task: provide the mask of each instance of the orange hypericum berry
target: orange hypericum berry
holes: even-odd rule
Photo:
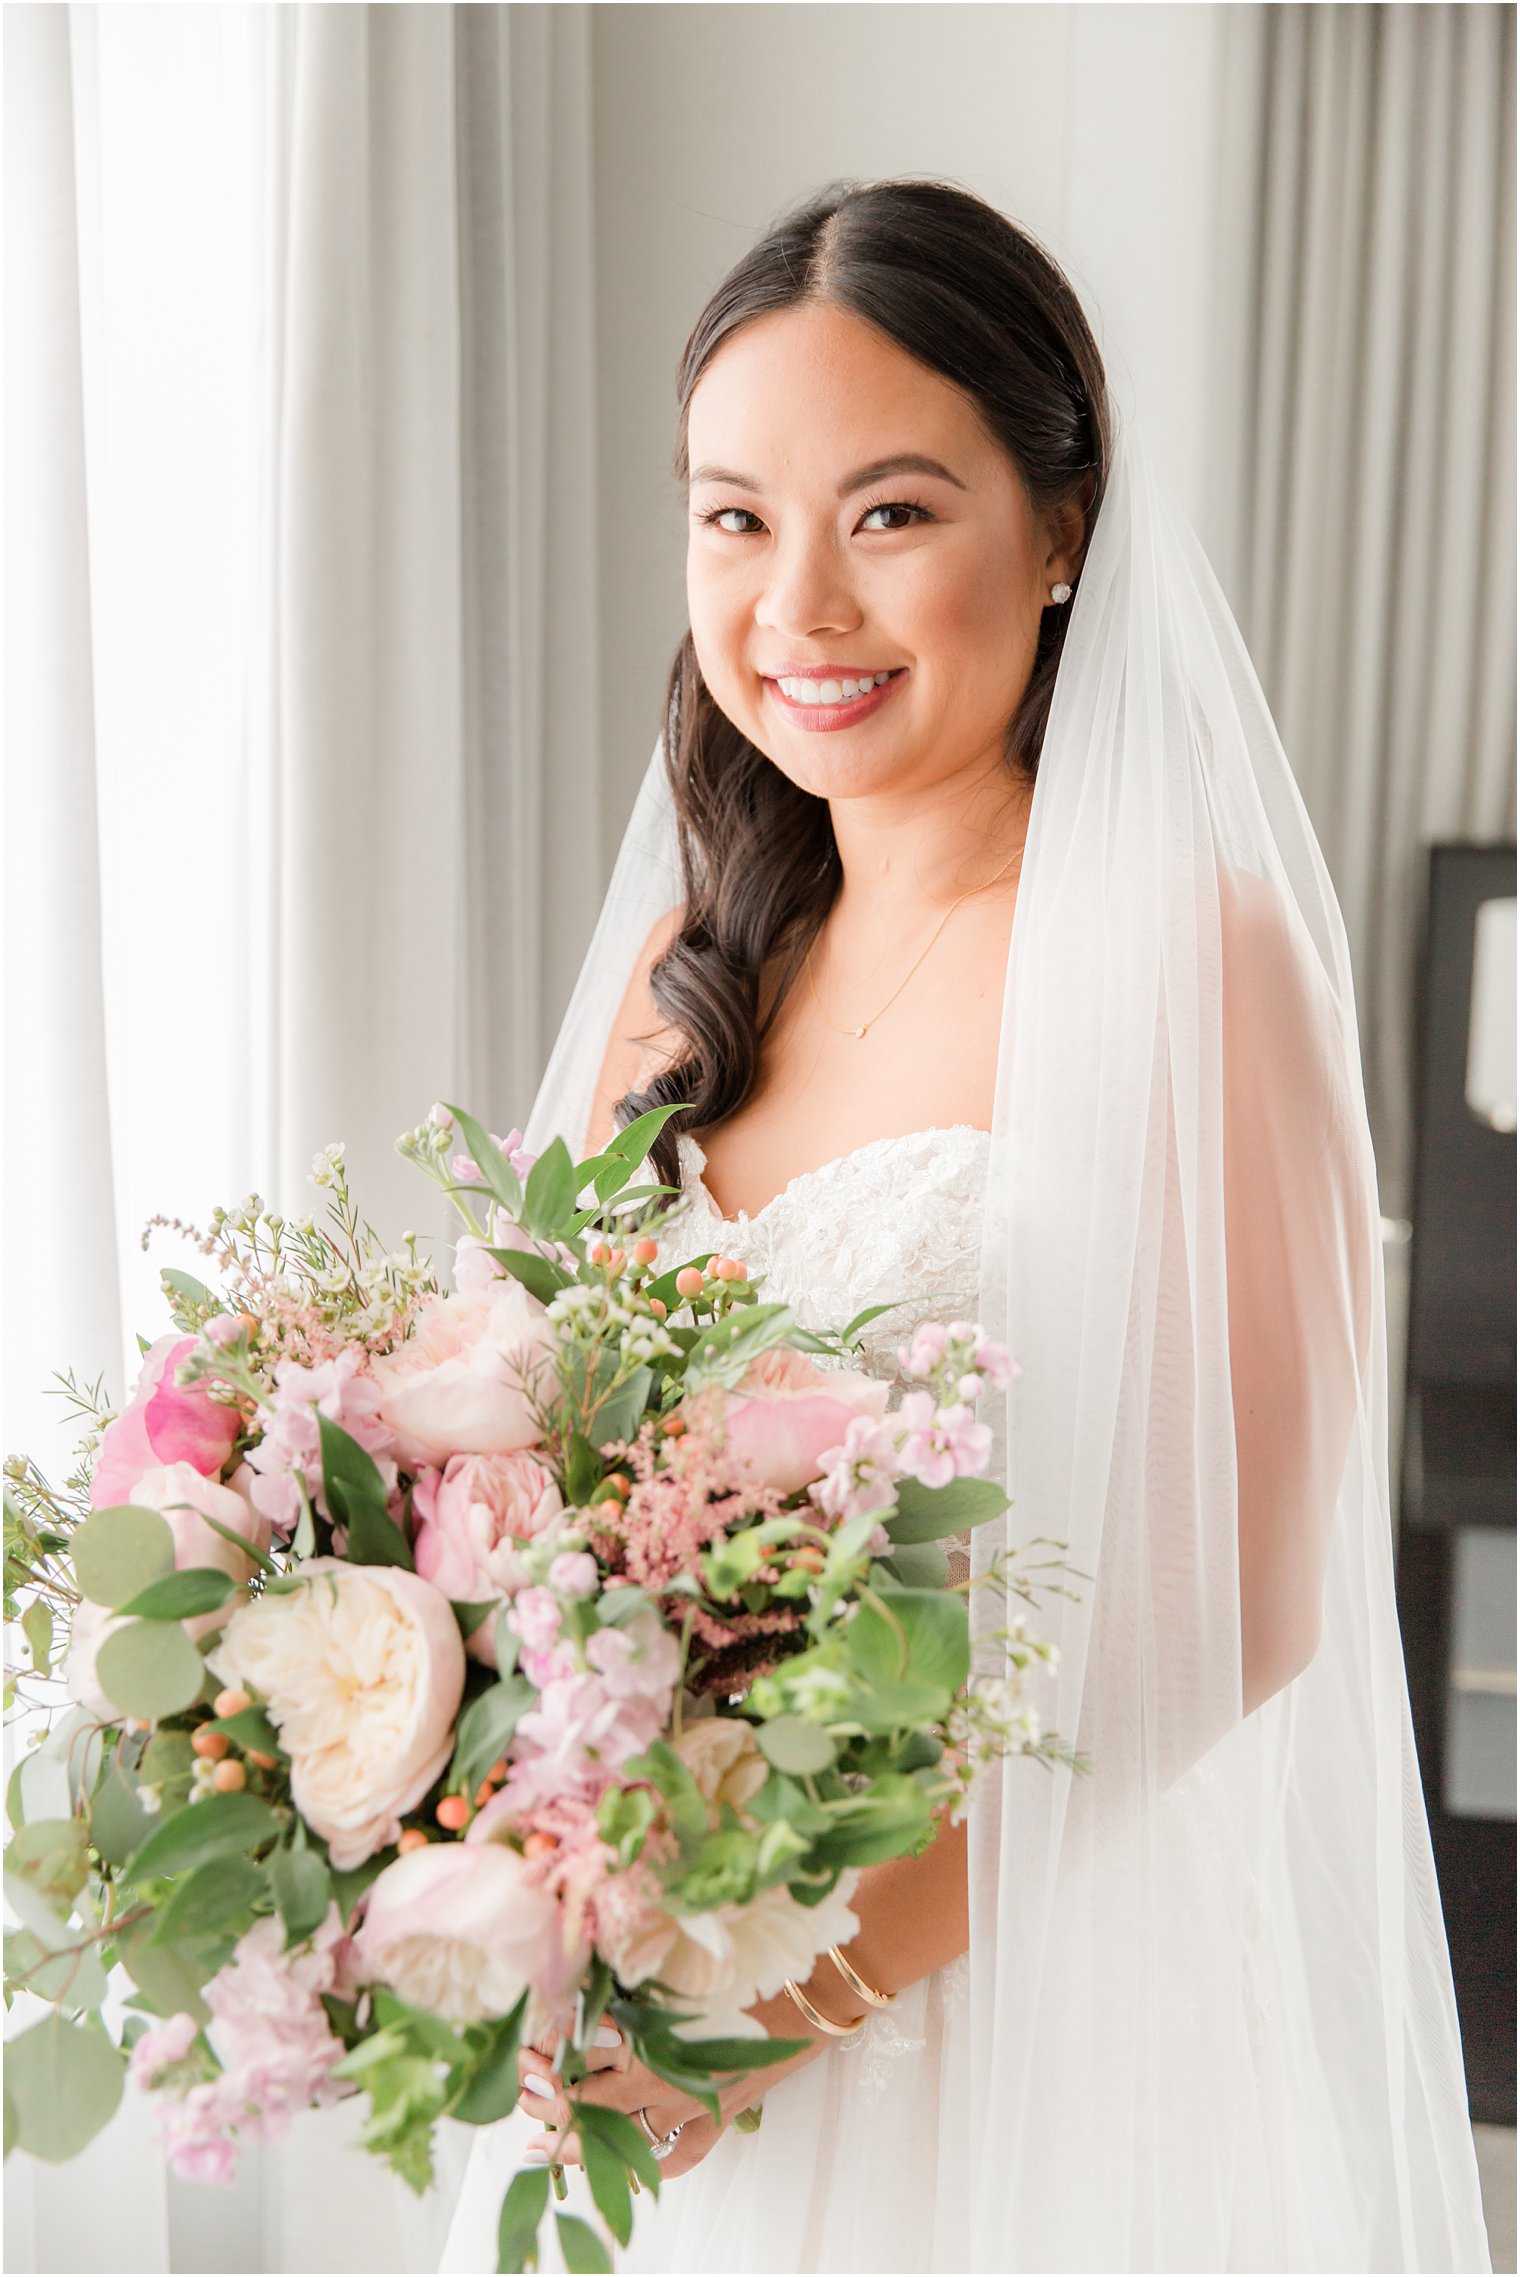
[[[720,1280],[726,1282],[742,1281],[747,1278],[747,1267],[742,1261],[726,1257],[711,1260],[710,1271]]]
[[[243,1763],[235,1759],[228,1759],[218,1763],[212,1775],[212,1784],[218,1792],[227,1793],[239,1791],[246,1786],[247,1773]]]
[[[508,1766],[507,1761],[504,1757],[498,1759],[490,1768],[486,1774],[486,1778],[494,1784],[499,1784],[505,1781],[508,1775]]]
[[[531,1859],[552,1855],[559,1848],[555,1836],[545,1831],[537,1830],[527,1836],[523,1846],[524,1855]]]
[[[658,1243],[649,1237],[642,1237],[634,1243],[631,1254],[635,1261],[642,1265],[653,1263],[658,1257]]]
[[[459,1831],[466,1825],[471,1814],[469,1803],[463,1795],[453,1794],[442,1798],[436,1807],[435,1816],[439,1824],[449,1831]]]
[[[667,1317],[667,1306],[662,1300],[655,1298],[649,1298],[650,1309],[661,1321]]]
[[[688,1429],[685,1419],[678,1415],[672,1415],[665,1419],[663,1428],[667,1437],[678,1437],[684,1435]]]
[[[269,1753],[250,1749],[245,1751],[247,1761],[263,1771],[275,1769],[277,1765],[277,1758]]]
[[[474,1797],[474,1805],[477,1810],[482,1808],[490,1799],[495,1790],[489,1778],[484,1778],[479,1786]]]
[[[229,1688],[218,1692],[213,1703],[214,1714],[219,1718],[225,1718],[240,1713],[251,1705],[250,1695],[242,1688]]]
[[[601,1268],[610,1262],[612,1252],[608,1244],[599,1240],[593,1244],[589,1252],[590,1263]]]
[[[621,1271],[626,1262],[626,1252],[620,1248],[613,1248],[607,1260],[609,1266],[614,1272]]]
[[[826,1561],[824,1552],[817,1544],[804,1544],[797,1546],[791,1553],[790,1563],[795,1567],[799,1567],[817,1574],[823,1571]]]
[[[592,1515],[600,1520],[603,1525],[615,1524],[622,1517],[622,1504],[616,1497],[608,1496],[593,1506]]]
[[[603,1490],[605,1494],[616,1496],[620,1499],[626,1499],[630,1490],[629,1482],[623,1474],[614,1472],[603,1481]]]
[[[701,1271],[695,1267],[687,1266],[678,1272],[675,1283],[677,1293],[686,1299],[699,1295],[704,1284],[704,1277]]]
[[[207,1728],[196,1730],[191,1739],[192,1750],[198,1755],[212,1761],[218,1761],[228,1754],[231,1744],[226,1734]]]
[[[404,1828],[399,1837],[397,1843],[398,1852],[404,1854],[428,1846],[429,1837],[421,1828]]]

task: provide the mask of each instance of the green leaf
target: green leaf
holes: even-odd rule
[[[797,1715],[783,1715],[758,1726],[756,1736],[761,1751],[778,1771],[797,1777],[813,1775],[830,1767],[837,1757],[837,1743],[822,1726]]]
[[[5,1852],[5,1871],[18,1877],[64,1915],[87,1882],[86,1827],[72,1818],[32,1822],[16,1833]]]
[[[631,2238],[633,2214],[631,2191],[626,2167],[612,2147],[597,2133],[583,2131],[581,2137],[582,2158],[592,2196],[599,2212],[618,2243],[626,2246]],[[578,2121],[579,2108],[572,2105]]]
[[[205,1678],[205,1664],[193,1641],[181,1626],[154,1620],[134,1620],[104,1637],[96,1657],[96,1677],[103,1692],[119,1711],[142,1721],[156,1721],[189,1707],[199,1697]]]
[[[282,1756],[284,1750],[279,1733],[263,1709],[251,1705],[227,1717],[209,1719],[205,1728],[223,1733],[241,1749]]]
[[[198,1521],[227,1542],[273,1582],[288,1584],[288,1578],[278,1564],[243,1533],[203,1510],[197,1510]],[[295,1542],[300,1543],[301,1535],[299,1526]],[[304,1508],[300,1527],[305,1525]],[[300,1554],[309,1554],[309,1550],[302,1550]]]
[[[945,1553],[935,1541],[916,1544],[894,1545],[890,1555],[873,1570],[873,1575],[884,1577],[888,1583],[908,1588],[933,1590],[946,1588],[948,1583],[948,1561]]]
[[[144,1588],[118,1610],[125,1616],[174,1621],[196,1617],[220,1609],[238,1590],[238,1585],[229,1575],[215,1568],[188,1568],[168,1574]]]
[[[591,2134],[600,2137],[652,2194],[658,2196],[662,2178],[661,2167],[653,2156],[651,2145],[634,2120],[625,2114],[600,2105],[576,2104],[576,2123],[584,2148]]]
[[[138,1796],[136,1781],[123,1765],[119,1748],[107,1763],[91,1801],[90,1835],[105,1864],[121,1868],[151,1832],[156,1821],[143,1807]]]
[[[272,1892],[286,1931],[285,1946],[287,1950],[310,1935],[325,1921],[332,1898],[331,1878],[327,1864],[315,1850],[283,1848],[272,1853],[266,1863]]]
[[[703,1328],[687,1358],[686,1385],[689,1392],[713,1383],[733,1384],[761,1352],[785,1340],[795,1324],[792,1309],[783,1304],[758,1303],[737,1308]]]
[[[526,1179],[521,1221],[527,1230],[542,1237],[553,1237],[574,1210],[577,1197],[577,1182],[571,1157],[563,1139],[556,1136],[535,1162]]]
[[[387,1509],[385,1484],[371,1455],[345,1430],[317,1408],[324,1495],[332,1520],[347,1530],[346,1558],[353,1564],[388,1565],[414,1570],[413,1556],[404,1536]]]
[[[251,1851],[278,1832],[281,1822],[269,1804],[245,1792],[212,1796],[185,1806],[161,1823],[133,1858],[125,1878],[137,1884],[147,1879],[186,1873],[207,1860],[231,1853]]]
[[[23,1776],[30,1758],[23,1755],[15,1765],[6,1784],[5,1805],[7,1819],[14,1830],[25,1823],[26,1812],[23,1785]]]
[[[154,1923],[150,1918],[133,1924],[117,1936],[117,1949],[121,1959],[144,2001],[160,2016],[167,2017],[182,2011],[192,2014],[200,2025],[210,2022],[210,2011],[202,1996],[201,1987],[217,1965],[210,1959],[202,1959],[202,1949],[188,1946],[175,1950],[155,1946],[151,1941]]]
[[[952,1695],[944,1686],[907,1679],[899,1682],[875,1685],[856,1694],[850,1702],[849,1716],[870,1734],[886,1734],[938,1722],[948,1714]]]
[[[573,1277],[563,1266],[533,1251],[527,1251],[492,1245],[488,1252],[509,1274],[521,1282],[540,1303],[547,1305],[560,1290],[569,1285]]]
[[[787,2040],[765,2036],[700,2040],[682,2040],[671,2035],[666,2044],[691,2070],[720,2078],[781,2063],[806,2050],[812,2043],[806,2039]]]
[[[215,1293],[197,1278],[178,1268],[167,1267],[161,1269],[160,1278],[162,1284],[186,1313],[200,1314],[225,1310]]]
[[[605,1152],[608,1157],[615,1156],[628,1164],[631,1172],[647,1157],[656,1140],[672,1116],[685,1110],[688,1103],[680,1102],[647,1111],[623,1127],[610,1142]]]
[[[584,2272],[593,2277],[613,2271],[613,2263],[606,2247],[593,2229],[579,2217],[558,2211],[555,2217],[564,2264],[571,2277],[583,2277]]]
[[[24,1989],[36,1997],[76,2010],[99,2007],[107,1997],[107,1978],[94,1949],[56,1950],[45,1946],[30,1930],[6,1931],[4,1938],[4,1964],[6,1977],[12,1984],[24,1979]]]
[[[473,1794],[487,1770],[502,1755],[520,1719],[538,1695],[527,1677],[515,1675],[488,1686],[466,1709],[459,1722],[450,1779],[461,1790]]]
[[[36,1598],[27,1608],[22,1617],[21,1626],[31,1654],[34,1669],[45,1675],[50,1666],[53,1636],[53,1618],[51,1608],[43,1598]]]
[[[634,1438],[647,1407],[653,1384],[653,1372],[646,1365],[636,1369],[614,1390],[598,1401],[594,1413],[589,1419],[589,1426],[598,1446]],[[608,1352],[601,1357],[615,1368],[619,1363],[616,1354]]]
[[[174,1567],[174,1537],[165,1517],[158,1511],[132,1505],[114,1505],[93,1512],[71,1536],[70,1556],[82,1594],[93,1602],[113,1610]]]
[[[450,1601],[463,1638],[467,1641],[503,1601],[499,1597],[484,1601]]]
[[[47,1950],[55,1952],[79,1941],[80,1932],[66,1923],[42,1895],[7,1867],[4,1874],[4,1894],[6,1902],[17,1917]]]
[[[880,1591],[879,1599],[904,1627],[908,1643],[906,1676],[913,1682],[941,1685],[953,1693],[965,1683],[970,1669],[969,1623],[966,1602],[960,1594],[938,1590],[896,1589]]]
[[[330,1869],[333,1892],[345,1927],[350,1927],[358,1900],[383,1870],[387,1861],[382,1853],[349,1870]]]
[[[6,2086],[16,2108],[18,2146],[48,2163],[62,2163],[76,2156],[109,2122],[121,2098],[126,2064],[120,2052],[100,2030],[69,2024],[54,2013],[8,2043],[6,2054]]]
[[[933,1829],[933,1809],[924,1790],[908,1777],[889,1777],[879,1780],[871,1794],[848,1798],[833,1815],[832,1827],[814,1841],[813,1856],[819,1863],[837,1867],[869,1865],[911,1852]]]
[[[673,1825],[683,1843],[699,1842],[708,1830],[707,1804],[689,1768],[665,1741],[656,1741],[643,1755],[625,1764],[620,1775],[626,1785],[646,1779],[664,1799]]]
[[[263,1871],[241,1855],[227,1855],[208,1860],[178,1881],[158,1915],[152,1935],[152,1943],[171,1948],[179,1942],[243,1924],[267,1889]]]
[[[527,2000],[526,1992],[509,2015],[495,2026],[491,2042],[471,2072],[459,2100],[451,2107],[450,2116],[467,2124],[489,2124],[508,2115],[516,2106],[521,2086],[517,2061]]]
[[[998,1516],[1010,1507],[1010,1498],[993,1480],[960,1477],[941,1488],[928,1488],[912,1478],[902,1478],[896,1484],[897,1510],[884,1521],[893,1545],[937,1541],[978,1526]]]
[[[538,2268],[537,2234],[549,2199],[550,2177],[547,2167],[536,2170],[524,2169],[515,2175],[505,2195],[499,2216],[497,2272],[516,2273]]]
[[[522,1185],[507,1158],[478,1120],[451,1103],[444,1102],[448,1112],[452,1114],[469,1153],[482,1174],[482,1182],[493,1198],[503,1206],[514,1220],[519,1218],[523,1205]]]

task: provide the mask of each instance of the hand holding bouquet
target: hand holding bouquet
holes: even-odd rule
[[[58,1491],[20,1457],[7,1464],[6,1602],[44,1676],[65,1628],[70,1707],[9,1782],[7,1982],[54,2004],[10,2049],[6,2134],[48,2159],[72,2157],[112,2113],[126,2072],[159,2098],[167,2154],[181,2173],[226,2179],[240,2144],[282,2134],[299,2111],[362,2091],[367,2142],[421,2189],[439,2116],[486,2124],[514,2108],[523,2040],[555,2048],[596,2206],[613,2240],[628,2241],[635,2185],[658,2189],[659,2169],[632,2119],[574,2095],[606,2017],[647,2070],[718,2115],[717,2089],[796,2050],[765,2037],[749,2011],[856,1931],[850,1903],[861,1867],[922,1847],[991,1749],[1073,1761],[1021,1698],[1023,1668],[1054,1656],[1013,1622],[989,1629],[975,1677],[965,1590],[949,1588],[941,1542],[1003,1511],[976,1402],[1013,1362],[971,1323],[920,1326],[901,1360],[916,1388],[890,1413],[887,1386],[849,1366],[864,1316],[827,1336],[806,1331],[729,1260],[704,1255],[658,1271],[661,1188],[634,1183],[667,1109],[578,1165],[558,1140],[537,1160],[445,1107],[399,1143],[462,1213],[452,1294],[407,1245],[387,1253],[352,1211],[338,1147],[317,1158],[335,1232],[248,1207],[201,1238],[227,1274],[223,1291],[166,1273],[175,1329],[148,1348],[133,1398],[88,1447],[94,1462]],[[500,2267],[531,2266],[552,2176],[525,2168],[503,2202]],[[599,2232],[560,2212],[561,2247],[571,2268],[611,2267]],[[102,2019],[115,1964],[132,1985],[120,2044]],[[1033,1584],[1007,1564],[993,1577],[1032,1602]]]

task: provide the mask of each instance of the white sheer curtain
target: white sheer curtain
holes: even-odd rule
[[[73,1435],[46,1386],[65,1364],[120,1397],[142,1331],[159,1329],[158,1270],[194,1253],[139,1231],[155,1211],[197,1219],[254,1187],[290,1211],[309,1207],[312,1151],[344,1137],[359,1194],[383,1233],[431,1224],[391,1141],[439,1095],[465,1096],[498,1128],[525,1111],[577,957],[580,904],[600,887],[593,483],[588,30],[584,7],[9,6],[6,11],[6,1063],[11,1075],[6,1191],[6,1440],[64,1476]],[[166,2183],[133,2098],[82,2162],[58,2171],[9,2162],[7,2261],[13,2269],[397,2269],[432,2266],[431,2224],[347,2138],[347,2112],[249,2159],[231,2195]]]

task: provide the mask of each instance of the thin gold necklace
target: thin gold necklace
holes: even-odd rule
[[[993,877],[978,886],[968,889],[950,904],[926,944],[892,993],[875,1014],[859,1025],[843,1026],[832,1019],[823,1004],[818,992],[813,967],[813,953],[817,941],[810,945],[806,960],[807,975],[815,1004],[827,1024],[837,1032],[858,1040],[864,1038],[870,1027],[876,1024],[902,993],[936,943],[951,918],[964,900],[991,888],[1006,874],[1023,852],[1022,842]]]

